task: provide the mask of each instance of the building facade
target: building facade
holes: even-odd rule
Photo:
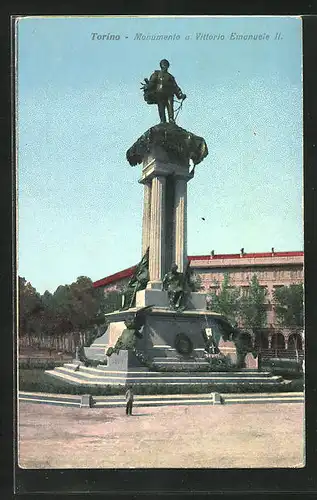
[[[265,307],[267,312],[267,327],[260,332],[257,341],[262,350],[288,351],[293,350],[303,352],[303,331],[299,328],[279,328],[274,309],[274,290],[280,287],[295,284],[302,284],[304,280],[304,251],[275,252],[273,247],[271,252],[259,253],[246,253],[243,248],[238,254],[216,254],[212,251],[210,255],[194,256],[189,256],[190,266],[201,280],[202,291],[206,292],[219,289],[225,275],[229,273],[231,285],[241,288],[242,293],[248,293],[249,282],[252,276],[256,275],[260,285],[267,290]],[[94,287],[103,287],[106,293],[112,290],[122,289],[132,276],[136,266],[129,268],[94,282]]]

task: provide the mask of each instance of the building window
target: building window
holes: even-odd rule
[[[292,334],[289,336],[288,343],[288,349],[291,350],[302,350],[303,348],[302,344],[302,340],[299,334]]]
[[[281,333],[277,332],[279,333],[275,333],[272,335],[271,348],[274,349],[285,349],[285,342],[284,337]]]

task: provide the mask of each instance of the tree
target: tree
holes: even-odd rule
[[[55,335],[63,340],[70,332],[74,338],[77,345],[85,340],[86,336],[91,336],[92,332],[99,325],[105,322],[102,306],[102,301],[103,297],[102,290],[94,288],[92,280],[84,276],[79,276],[76,281],[69,285],[59,286],[51,297],[50,311],[53,319],[52,328]]]
[[[262,328],[266,325],[267,318],[266,307],[266,300],[267,290],[260,286],[259,282],[256,275],[253,275],[249,283],[248,292],[247,294],[241,296],[240,303],[240,317],[243,327],[252,330],[255,334],[255,330]]]
[[[236,324],[238,318],[240,303],[240,292],[239,288],[231,285],[230,282],[230,277],[229,273],[225,273],[223,282],[219,286],[219,282],[215,281],[215,284],[219,290],[211,292],[208,296],[208,300],[210,304],[210,308],[214,311],[219,313],[226,317],[231,324]]]
[[[303,327],[303,284],[290,284],[292,285],[280,287],[274,290],[274,307],[278,323],[282,326],[287,327]]]
[[[105,291],[101,290],[100,291],[102,295],[100,304],[101,310],[103,314],[115,311],[120,309],[122,305],[122,290],[118,289],[119,290],[112,290],[104,292]]]
[[[38,341],[46,337],[51,339],[56,348],[69,349],[85,341],[85,337],[96,334],[105,323],[105,313],[118,308],[120,292],[111,292],[111,297],[105,297],[102,289],[93,287],[92,279],[81,275],[77,280],[69,285],[60,285],[53,294],[47,291],[41,296],[32,285],[23,278],[19,278],[19,312],[20,336],[27,335],[31,343],[31,336],[36,336]]]
[[[31,336],[38,331],[40,324],[40,319],[43,308],[41,297],[34,287],[23,277],[19,277],[18,282],[19,306],[18,310],[19,312],[19,335],[26,336],[30,339]]]
[[[193,292],[198,292],[202,290],[203,288],[202,284],[202,280],[199,274],[195,273],[191,268],[190,271],[190,275],[189,282],[190,290]]]

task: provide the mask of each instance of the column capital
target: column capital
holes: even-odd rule
[[[153,179],[149,178],[145,178],[145,179],[142,178],[138,180],[139,183],[144,185],[145,186],[149,186],[150,188],[151,184],[151,180]]]
[[[174,162],[178,164],[188,165],[191,159],[195,164],[199,164],[208,154],[208,148],[204,139],[180,127],[174,123],[161,123],[150,128],[128,149],[126,156],[129,163],[133,166],[139,164],[144,163],[148,157],[152,155],[157,158]]]
[[[186,183],[192,179],[194,177],[188,172],[184,173],[180,172],[177,172],[173,174],[175,181],[177,181],[181,180],[186,181]]]
[[[178,178],[188,179],[193,178],[189,172],[189,165],[185,165],[174,163],[170,161],[164,161],[158,157],[152,156],[148,156],[143,163],[142,174],[141,179],[138,181],[143,184],[147,182],[151,182],[154,177],[162,176],[166,177],[172,175]]]

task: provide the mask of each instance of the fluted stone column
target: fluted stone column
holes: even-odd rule
[[[148,288],[157,289],[162,289],[162,280],[164,273],[165,241],[165,188],[166,180],[164,176],[154,176],[152,180],[151,197],[150,237],[149,271],[150,277]]]
[[[183,178],[175,178],[175,185],[174,226],[174,239],[175,243],[174,252],[174,262],[177,264],[179,272],[184,272],[187,259],[187,179]]]
[[[150,235],[151,213],[151,184],[147,183],[144,183],[144,197],[143,210],[142,233],[142,256],[144,255],[147,249],[150,245]]]

